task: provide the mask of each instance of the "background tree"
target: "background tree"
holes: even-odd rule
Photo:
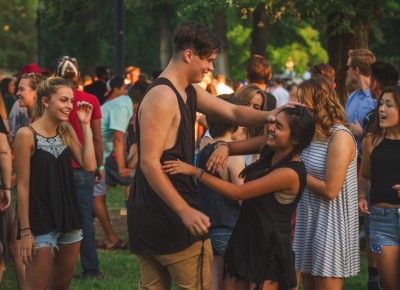
[[[12,1],[6,0],[0,0],[0,63],[0,67],[12,72],[17,72],[24,65],[35,61],[37,46],[37,34],[34,23],[36,10],[30,8],[37,5],[37,1],[19,0]]]

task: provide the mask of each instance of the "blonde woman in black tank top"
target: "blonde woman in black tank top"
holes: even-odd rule
[[[82,128],[84,146],[80,144],[74,131],[68,123],[68,116],[72,109],[74,96],[69,82],[61,78],[50,78],[40,84],[37,95],[37,115],[30,126],[21,128],[17,133],[15,140],[15,166],[17,178],[18,211],[20,228],[18,234],[21,240],[21,257],[25,266],[26,280],[26,289],[67,289],[71,281],[78,256],[82,237],[81,228],[81,221],[72,168],[72,157],[85,171],[94,171],[96,167],[94,151],[90,128],[90,119],[92,111],[92,105],[86,102],[78,103],[77,116]]]

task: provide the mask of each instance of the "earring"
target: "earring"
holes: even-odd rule
[[[49,107],[48,104],[44,104],[44,105],[47,109]]]

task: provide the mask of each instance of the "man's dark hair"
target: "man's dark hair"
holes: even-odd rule
[[[99,78],[103,78],[104,75],[108,76],[108,71],[107,67],[103,66],[99,66],[97,67],[96,67],[95,71],[95,75]]]
[[[114,77],[109,81],[109,85],[110,89],[119,88],[121,88],[123,86],[124,82],[125,79],[122,77],[116,76],[118,77]]]
[[[234,132],[238,129],[238,125],[235,125],[222,120],[219,118],[212,116],[206,116],[207,123],[211,137],[214,138],[220,137],[224,135],[228,132]],[[218,96],[217,97],[232,104],[239,105],[243,105],[239,100],[233,97],[233,95],[227,94],[222,94]]]
[[[246,65],[246,71],[247,79],[248,79],[250,83],[265,84],[269,81],[271,74],[271,66],[268,60],[262,56],[260,55],[253,55],[247,60]]]
[[[146,81],[139,80],[137,81],[136,81],[129,91],[129,96],[130,96],[133,103],[140,103],[142,100],[144,96],[149,85]]]
[[[399,78],[399,72],[395,65],[391,63],[382,61],[377,61],[371,65],[371,78],[372,78],[379,83],[379,85],[382,90],[388,87],[394,86],[396,85]]]
[[[197,55],[202,59],[209,57],[214,53],[220,53],[222,49],[222,44],[220,40],[217,35],[203,24],[192,21],[181,24],[177,27],[174,32],[173,38],[174,48],[174,53],[188,49],[190,49]]]

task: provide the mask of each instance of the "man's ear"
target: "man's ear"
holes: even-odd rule
[[[183,55],[186,62],[189,63],[191,62],[191,58],[193,57],[193,52],[189,49],[187,49],[185,50]]]

